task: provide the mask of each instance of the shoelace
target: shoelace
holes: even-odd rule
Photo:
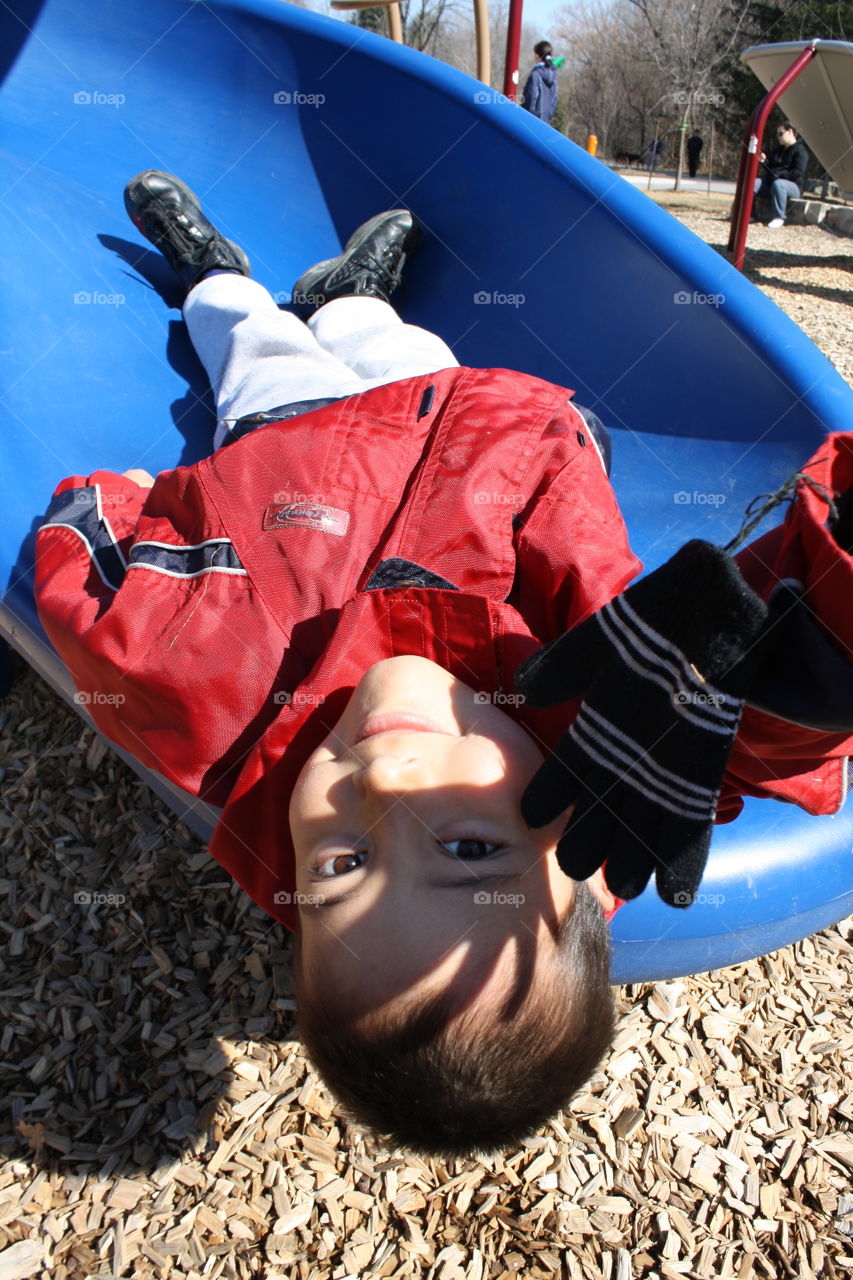
[[[729,555],[747,539],[768,513],[783,502],[794,498],[798,489],[806,485],[816,493],[828,504],[831,520],[837,520],[838,512],[834,499],[837,495],[807,473],[798,471],[792,474],[778,490],[756,496],[747,507],[738,533],[722,549]]]

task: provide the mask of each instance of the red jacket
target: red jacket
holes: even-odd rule
[[[255,901],[291,928],[296,924],[294,861],[286,813],[293,784],[306,759],[335,724],[361,674],[382,658],[411,652],[432,659],[477,690],[510,694],[516,666],[543,643],[580,622],[626,587],[642,567],[628,546],[624,524],[595,446],[566,389],[511,371],[455,368],[384,386],[253,433],[194,466],[162,473],[149,491],[107,471],[62,481],[37,539],[36,599],[42,621],[102,732],[145,764],[216,806],[224,806],[210,849]],[[814,812],[833,812],[842,801],[842,743],[810,739],[777,719],[746,719],[717,817],[735,817],[741,794],[784,795]],[[549,750],[566,729],[566,707],[537,712],[509,702],[503,707]],[[771,761],[793,750],[798,760],[780,782]],[[848,572],[852,562],[836,550],[833,573]]]

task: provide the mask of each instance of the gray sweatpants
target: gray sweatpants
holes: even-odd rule
[[[390,305],[375,297],[342,298],[324,305],[304,323],[292,314],[280,311],[271,295],[256,281],[234,274],[219,274],[204,279],[188,293],[183,312],[193,344],[207,372],[216,399],[217,425],[213,447],[220,447],[231,424],[244,416],[305,400],[346,396],[381,385],[459,365],[450,348],[438,337],[424,329],[404,323]]]

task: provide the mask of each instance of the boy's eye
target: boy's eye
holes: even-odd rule
[[[344,875],[362,866],[367,853],[357,851],[349,853],[340,854],[330,857],[319,866],[311,869],[312,874],[318,878],[333,878],[340,875]]]
[[[463,838],[438,842],[455,857],[461,860],[474,860],[488,857],[500,850],[502,846],[490,842],[472,838]]]

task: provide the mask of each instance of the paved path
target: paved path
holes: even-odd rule
[[[679,190],[685,192],[707,193],[707,174],[692,178],[683,176]],[[673,190],[675,181],[675,173],[671,171],[659,171],[652,176],[651,190]],[[648,171],[636,169],[634,170],[614,170],[627,181],[645,191],[648,183]],[[736,185],[734,181],[719,179],[712,179],[711,192],[732,195],[735,191]]]

